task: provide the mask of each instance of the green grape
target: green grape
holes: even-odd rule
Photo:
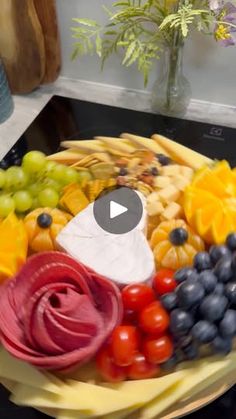
[[[32,197],[34,197],[38,196],[38,195],[41,191],[43,189],[43,185],[39,182],[33,182],[35,183],[31,183],[27,188],[28,191]]]
[[[66,185],[71,183],[78,182],[79,178],[78,173],[75,169],[68,167],[67,169],[66,167],[64,179],[64,184],[66,184]]]
[[[13,196],[13,197],[15,204],[15,210],[19,212],[24,212],[30,209],[32,205],[33,201],[31,196],[29,192],[25,190],[20,190],[22,191],[17,191]]]
[[[79,171],[78,174],[78,182],[81,183],[84,181],[89,181],[93,179],[93,178],[90,172],[88,171]]]
[[[47,177],[50,173],[51,173],[54,168],[56,167],[57,163],[53,161],[46,161],[46,165],[44,169],[44,171]]]
[[[39,151],[31,151],[26,154],[25,154],[23,158],[22,165],[24,169],[27,173],[35,175],[36,174],[43,170],[46,165],[46,158],[45,154]]]
[[[49,175],[50,178],[60,183],[64,184],[65,182],[65,175],[67,168],[65,165],[61,164],[56,164],[56,165],[52,170]]]
[[[44,179],[48,177],[50,177],[50,175],[52,171],[57,164],[58,163],[56,163],[52,161],[46,161],[46,163],[42,170],[40,172],[39,171],[37,175],[39,179]]]
[[[59,201],[59,195],[54,189],[47,187],[40,192],[38,196],[39,204],[43,207],[50,207],[55,208],[57,205]]]
[[[52,179],[48,178],[46,178],[43,182],[43,186],[46,187],[48,187],[53,189],[57,192],[61,192],[60,191],[62,188],[62,184],[61,184],[58,182]]]
[[[0,168],[0,188],[3,188],[5,184],[6,178],[5,170],[4,170]]]
[[[23,188],[27,185],[29,179],[28,176],[21,167],[15,166],[10,166],[5,172],[5,183],[4,188],[10,190],[17,190]]]
[[[41,207],[39,206],[41,206],[39,202],[38,197],[33,197],[32,200],[31,210],[33,210],[39,208]]]
[[[5,217],[9,215],[9,214],[15,210],[15,204],[13,198],[12,198],[8,195],[1,195],[0,198],[0,217]]]

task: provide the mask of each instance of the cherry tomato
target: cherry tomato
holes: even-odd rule
[[[153,284],[154,288],[160,296],[165,295],[163,294],[169,293],[174,291],[177,285],[177,284],[174,278],[174,271],[169,269],[160,269],[162,270],[158,271],[153,280]]]
[[[150,304],[142,310],[139,316],[139,325],[143,331],[149,334],[161,336],[166,331],[169,325],[169,317],[166,311],[161,305],[158,301],[157,301]]]
[[[142,353],[137,352],[135,355],[133,362],[128,368],[127,366],[127,374],[128,378],[133,379],[145,379],[152,378],[158,375],[160,371],[159,365],[155,365],[147,361],[145,357]]]
[[[111,382],[117,382],[124,381],[126,378],[126,369],[116,365],[115,364],[112,357],[111,352],[109,347],[103,347],[99,352],[96,357],[96,366],[100,374],[104,380]]]
[[[156,363],[159,364],[165,362],[172,356],[173,352],[173,345],[172,341],[169,336],[166,335],[156,339],[151,337],[148,337],[144,340],[143,345],[143,352],[148,362],[152,363]]]
[[[122,326],[117,326],[114,330],[112,334],[111,341],[111,349],[113,357],[115,364],[123,367],[132,364],[135,354],[138,349],[139,343],[139,336],[137,328],[133,326],[125,325],[120,325]]]
[[[122,297],[124,308],[129,310],[136,311],[136,312],[140,311],[146,306],[155,300],[155,295],[153,289],[147,285],[142,283],[140,284],[132,284],[125,287],[122,291]]]
[[[122,320],[123,325],[137,325],[138,321],[137,314],[138,313],[131,310],[124,310],[123,321]]]

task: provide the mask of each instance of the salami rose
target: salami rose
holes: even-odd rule
[[[16,276],[1,288],[0,297],[0,321],[1,343],[11,354],[40,368],[55,370],[71,369],[90,360],[108,337],[116,325],[121,321],[122,309],[120,293],[118,289],[113,283],[88,269],[67,255],[60,252],[44,252],[31,257]]]

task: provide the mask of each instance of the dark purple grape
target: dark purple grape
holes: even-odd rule
[[[188,239],[188,234],[187,230],[181,227],[180,227],[172,230],[169,235],[169,239],[171,243],[175,246],[180,246],[184,244]]]
[[[230,304],[236,304],[236,282],[228,282],[225,286],[225,294],[228,299]]]
[[[169,358],[166,362],[161,364],[161,369],[165,371],[169,371],[173,369],[174,369],[178,362],[178,358],[177,354],[173,354],[171,358]]]
[[[191,330],[191,333],[194,338],[198,343],[203,344],[209,343],[213,341],[217,334],[217,327],[213,324],[205,320],[200,320],[195,324]]]
[[[193,360],[198,358],[199,356],[199,348],[196,342],[192,342],[192,343],[184,348],[183,349],[184,354],[186,359],[189,360]]]
[[[187,346],[191,343],[193,339],[191,335],[189,333],[188,335],[179,337],[177,341],[177,344],[178,348],[183,348]]]
[[[215,265],[222,257],[227,256],[231,257],[231,252],[227,246],[223,245],[214,245],[210,247],[209,253],[213,264]]]
[[[199,278],[198,279],[199,281],[202,285],[203,286],[206,293],[207,294],[213,292],[217,284],[217,278],[211,270],[205,270],[199,274]]]
[[[223,318],[219,324],[219,331],[221,336],[224,337],[232,337],[235,335],[236,331],[236,314],[235,310],[229,309],[225,312],[225,313]]]
[[[235,276],[236,274],[236,252],[234,252],[232,258],[232,269]]]
[[[212,266],[211,259],[208,253],[203,251],[196,254],[194,258],[193,265],[197,270],[197,271],[202,272],[200,271],[211,269]]]
[[[219,282],[216,285],[215,289],[214,289],[213,293],[219,295],[223,295],[225,290],[225,287],[223,283]]]
[[[236,233],[232,233],[228,235],[226,239],[226,244],[229,249],[233,251],[235,251],[236,249]]]
[[[224,338],[220,336],[216,336],[211,345],[214,352],[222,355],[226,355],[232,351],[232,339],[230,338]]]
[[[205,295],[205,292],[203,287],[200,282],[194,280],[188,279],[180,284],[177,288],[176,290],[179,306],[186,309],[196,306],[201,302]]]
[[[188,279],[192,279],[195,280],[198,278],[198,274],[196,270],[190,267],[185,267],[180,269],[175,272],[174,277],[177,283],[180,283]]]
[[[232,264],[231,258],[230,258],[226,256],[224,257],[223,257],[216,263],[213,273],[214,271],[214,273],[220,282],[227,282],[231,279],[233,275]]]
[[[173,334],[173,335],[178,337],[181,336],[186,335],[193,325],[194,322],[192,317],[191,314],[183,310],[179,309],[174,309],[170,314],[170,329]]]
[[[176,293],[172,292],[174,293],[169,293],[162,296],[161,299],[162,304],[167,311],[170,311],[176,308],[177,308],[178,304],[177,296]]]
[[[216,294],[211,294],[207,296],[206,296],[200,306],[200,312],[204,318],[210,322],[214,322],[222,319],[226,310],[228,303],[228,299],[224,296],[220,296]]]
[[[169,164],[173,161],[170,159],[171,158],[163,154],[159,153],[160,154],[156,154],[156,157],[161,165],[164,166],[170,165]]]

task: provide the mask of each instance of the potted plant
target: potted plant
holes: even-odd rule
[[[212,35],[218,43],[225,46],[234,45],[235,41],[233,36],[236,29],[236,7],[230,2],[224,3],[225,0],[122,0],[112,3],[111,10],[104,8],[109,18],[107,25],[102,26],[94,20],[83,18],[74,18],[73,20],[77,25],[72,29],[75,40],[72,58],[84,54],[96,52],[101,59],[102,67],[109,56],[122,48],[124,57],[122,64],[128,67],[136,63],[144,78],[144,85],[147,85],[150,70],[155,60],[163,57],[163,63],[161,75],[153,87],[152,104],[154,110],[167,115],[182,115],[186,112],[191,94],[190,84],[183,74],[183,51],[184,43],[191,31],[196,30],[208,35]]]

